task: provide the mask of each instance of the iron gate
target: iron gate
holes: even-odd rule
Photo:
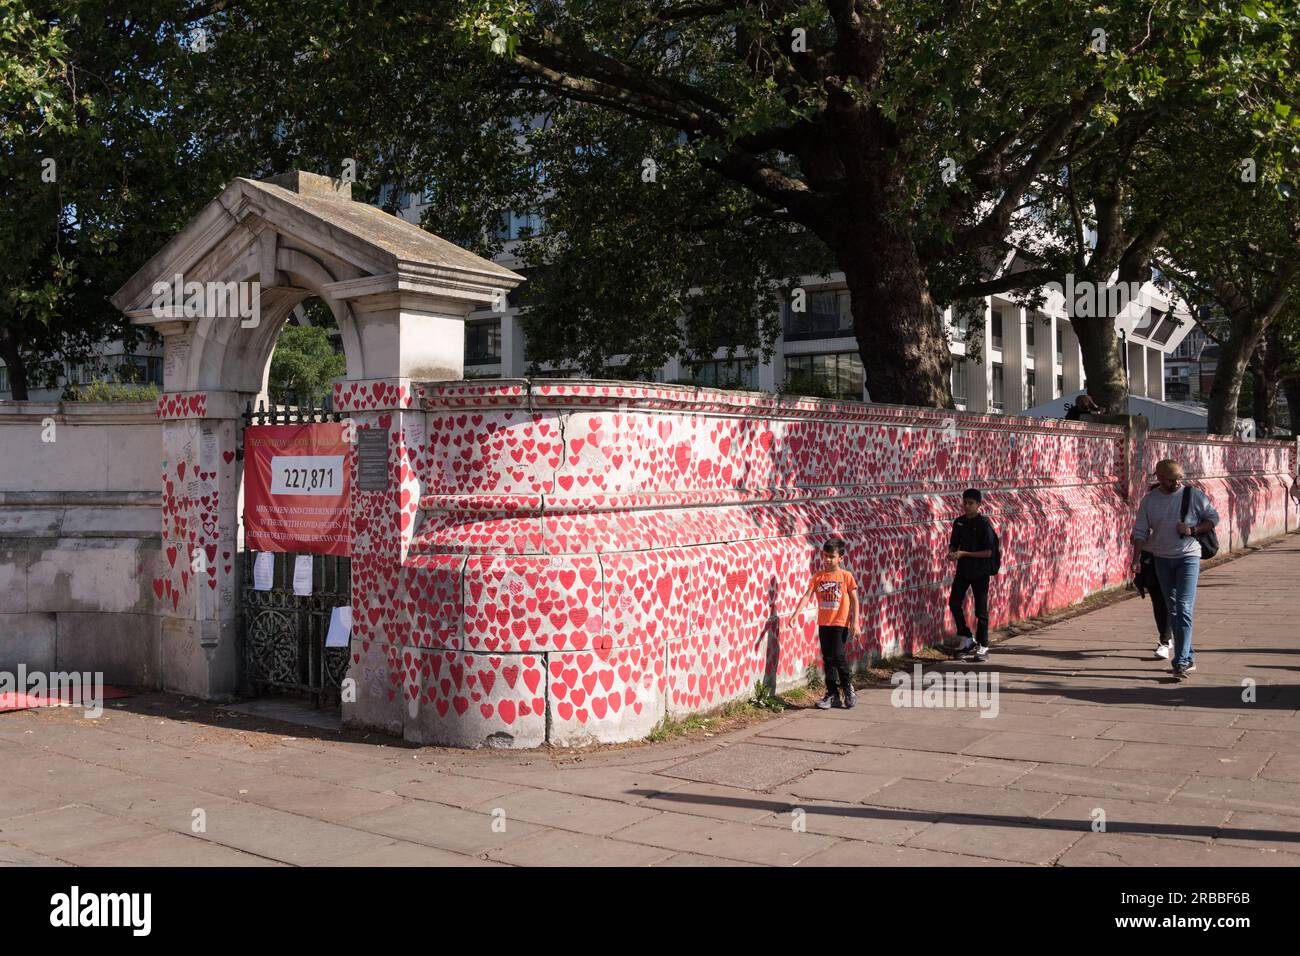
[[[332,610],[350,603],[350,558],[340,556],[312,554],[312,592],[307,596],[294,594],[293,581],[297,553],[275,553],[271,589],[256,591],[252,577],[256,554],[246,547],[242,554],[240,614],[245,681],[255,693],[286,692],[310,696],[314,704],[336,703],[347,671],[349,648],[325,648]],[[277,406],[267,410],[261,401],[257,409],[245,408],[244,425],[307,424],[342,420],[340,414],[329,409],[306,406]]]

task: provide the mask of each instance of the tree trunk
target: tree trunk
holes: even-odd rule
[[[1256,354],[1258,367],[1255,382],[1255,402],[1256,434],[1262,437],[1272,437],[1278,429],[1278,382],[1281,371],[1282,344],[1280,340],[1280,331],[1276,323],[1270,323],[1268,330],[1260,341]]]
[[[28,379],[25,365],[12,333],[0,335],[0,356],[4,361],[9,373],[11,396],[12,400],[19,401],[28,401]]]
[[[912,236],[887,226],[852,231],[834,245],[838,265],[844,271],[849,290],[855,332],[871,401],[927,407],[952,407],[951,355],[940,312],[934,305]]]
[[[1211,434],[1231,436],[1235,434],[1238,405],[1244,377],[1255,341],[1246,342],[1234,330],[1234,334],[1229,335],[1221,346],[1208,404],[1207,431]]]
[[[1071,317],[1070,322],[1079,340],[1088,394],[1110,414],[1127,414],[1128,383],[1124,366],[1124,358],[1120,353],[1120,341],[1115,332],[1113,318]]]
[[[1287,399],[1290,421],[1290,431],[1293,436],[1300,435],[1300,376],[1293,376],[1284,379],[1281,387]]]

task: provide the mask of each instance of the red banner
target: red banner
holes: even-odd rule
[[[244,528],[246,548],[261,552],[295,552],[349,556],[350,552],[348,445],[343,439],[343,423],[248,426],[244,433]]]

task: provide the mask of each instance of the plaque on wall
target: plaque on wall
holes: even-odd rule
[[[389,434],[386,428],[364,428],[356,431],[357,445],[357,489],[361,491],[386,491],[389,486]]]

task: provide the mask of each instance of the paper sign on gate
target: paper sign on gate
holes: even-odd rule
[[[313,588],[313,559],[311,555],[297,555],[295,562],[293,584],[293,591],[296,596],[311,596]]]
[[[271,590],[273,582],[274,554],[267,552],[258,552],[255,557],[253,569],[253,586],[256,591],[267,591]]]
[[[332,608],[331,617],[325,645],[327,647],[349,647],[352,618],[352,612],[351,605]]]

